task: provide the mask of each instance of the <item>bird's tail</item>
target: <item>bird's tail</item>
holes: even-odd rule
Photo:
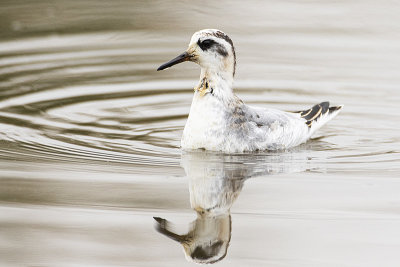
[[[344,105],[334,106],[330,106],[329,102],[322,102],[318,104],[307,110],[297,112],[300,114],[301,118],[305,119],[305,123],[309,128],[310,136],[317,130],[323,126],[326,123],[335,117],[341,110],[343,106]]]

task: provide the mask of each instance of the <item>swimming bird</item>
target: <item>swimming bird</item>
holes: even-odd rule
[[[201,68],[199,84],[194,89],[194,94],[188,118],[182,135],[181,146],[183,150],[202,149],[229,153],[264,150],[278,150],[287,149],[303,143],[310,139],[315,131],[338,114],[343,106],[330,106],[329,102],[322,102],[306,110],[294,112],[289,112],[268,108],[253,107],[246,104],[233,93],[233,83],[236,67],[236,57],[235,50],[232,40],[222,31],[215,29],[206,29],[194,33],[191,39],[187,50],[175,58],[160,66],[157,71],[163,70],[179,63],[190,61],[198,64]]]

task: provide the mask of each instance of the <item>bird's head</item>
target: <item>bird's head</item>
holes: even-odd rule
[[[214,73],[222,75],[227,75],[233,77],[235,73],[236,63],[236,58],[235,51],[232,40],[223,32],[215,29],[206,29],[194,33],[192,37],[187,50],[175,58],[160,66],[157,70],[162,70],[182,62],[189,61],[199,64],[205,72]]]

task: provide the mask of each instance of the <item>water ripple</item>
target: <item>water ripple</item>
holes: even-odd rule
[[[18,145],[9,151],[17,153],[19,149],[25,149],[34,155],[48,159],[56,157],[59,161],[86,160],[139,164],[143,166],[179,166],[180,138],[188,113],[192,94],[191,88],[196,84],[197,69],[191,65],[185,76],[179,70],[161,73],[154,72],[161,56],[167,58],[176,52],[169,43],[180,43],[180,39],[172,37],[167,40],[149,36],[144,41],[140,33],[104,33],[89,35],[68,35],[44,38],[30,38],[0,43],[0,74],[3,78],[0,83],[0,124],[2,129],[0,139]],[[272,79],[264,80],[251,79],[247,80],[239,79],[235,84],[238,94],[249,104],[262,105],[291,110],[307,107],[313,102],[320,101],[320,97],[326,97],[340,103],[346,103],[363,95],[370,97],[362,103],[355,102],[345,108],[343,114],[310,143],[288,153],[298,153],[294,158],[303,165],[312,164],[307,168],[297,168],[301,170],[345,170],[352,169],[363,171],[365,164],[372,164],[394,169],[399,160],[398,152],[392,148],[393,140],[390,133],[396,131],[392,125],[400,118],[394,110],[398,108],[395,101],[387,101],[384,110],[378,106],[373,109],[369,108],[376,97],[389,99],[395,87],[389,81],[381,91],[369,90],[368,94],[359,88],[374,88],[374,83],[355,81],[328,83]],[[369,138],[363,140],[348,127],[355,124],[366,130],[377,124],[386,129],[387,137],[372,133]],[[390,112],[392,120],[383,120]],[[363,124],[365,116],[369,120],[368,124]],[[249,69],[260,66],[255,62]],[[305,151],[310,155],[301,157]],[[272,158],[262,157],[264,161]],[[340,88],[351,85],[345,90]]]

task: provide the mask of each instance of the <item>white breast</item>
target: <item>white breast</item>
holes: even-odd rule
[[[225,115],[223,104],[216,98],[209,94],[202,96],[197,92],[195,92],[192,103],[188,119],[185,126],[181,141],[181,147],[184,149],[198,149],[203,148],[207,150],[221,150],[223,146],[226,126]]]

